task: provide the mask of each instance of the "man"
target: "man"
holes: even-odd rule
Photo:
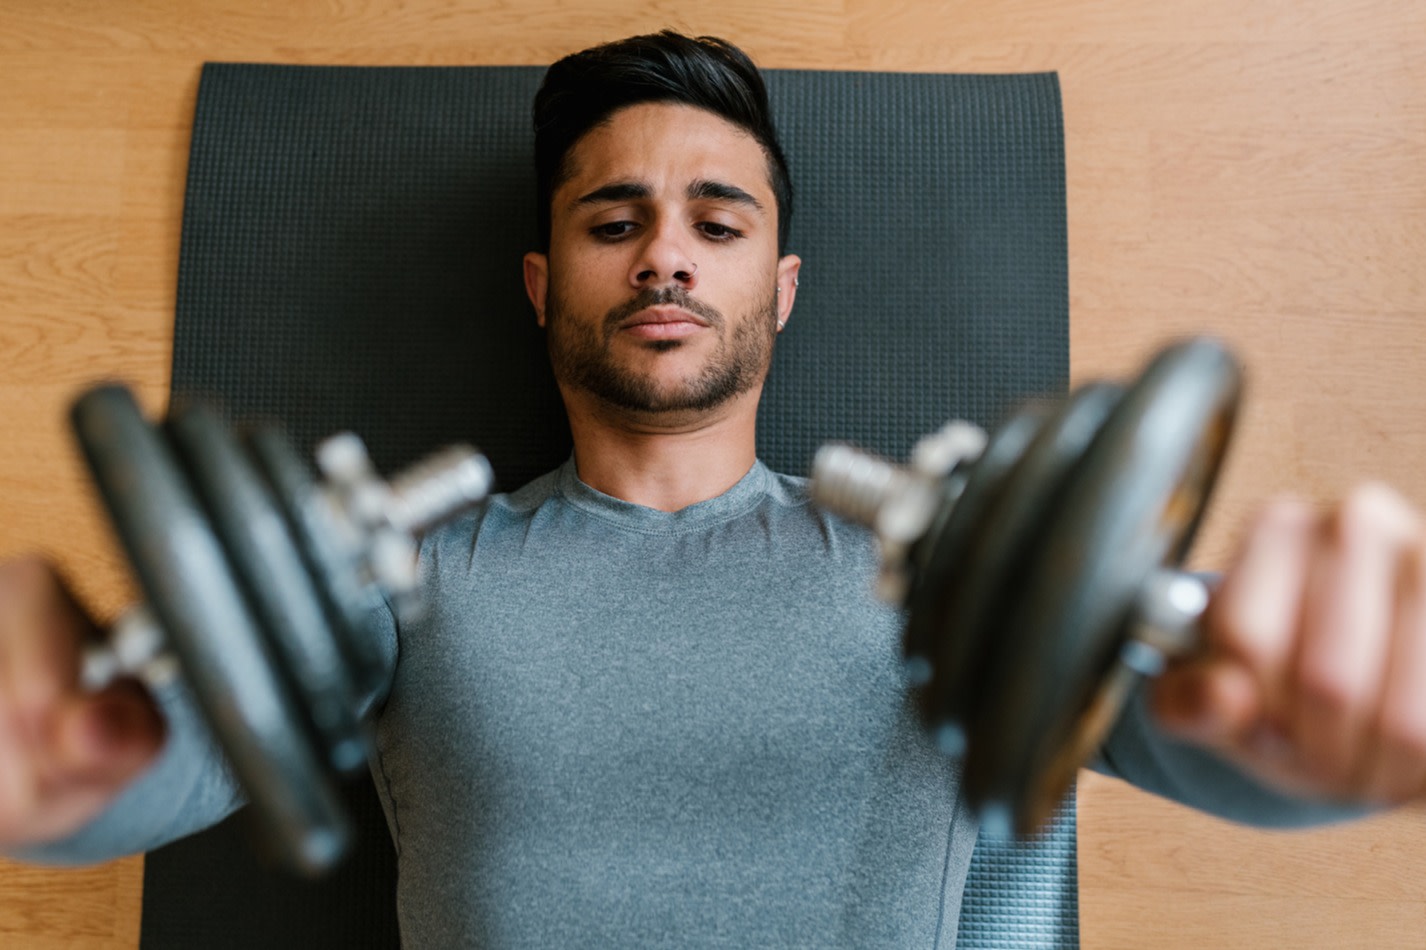
[[[897,669],[898,616],[869,597],[876,551],[868,535],[810,507],[800,481],[771,473],[754,458],[755,410],[776,338],[792,316],[800,260],[783,252],[792,194],[756,68],[730,45],[661,33],[579,53],[552,66],[534,106],[543,249],[525,257],[524,278],[570,418],[575,455],[563,468],[427,537],[420,556],[431,608],[420,622],[398,630],[387,619],[385,644],[400,658],[379,717],[375,775],[400,859],[399,908],[407,946],[954,946],[958,901],[977,830],[957,792],[958,768],[922,736]],[[1426,642],[1421,518],[1387,489],[1367,486],[1322,520],[1292,501],[1272,504],[1255,525],[1210,607],[1206,655],[1161,679],[1152,695],[1156,718],[1137,702],[1104,748],[1104,766],[1144,786],[1240,819],[1282,824],[1345,815],[1349,805],[1409,801],[1426,790]],[[76,647],[88,625],[46,568],[21,563],[0,574],[0,840],[13,852],[44,859],[94,859],[154,845],[221,819],[240,799],[177,692],[151,700],[131,683],[88,697],[75,690]]]

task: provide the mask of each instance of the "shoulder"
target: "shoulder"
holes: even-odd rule
[[[559,468],[546,473],[527,483],[513,492],[499,494],[492,496],[486,508],[514,514],[527,514],[538,509],[557,497],[563,468]]]
[[[514,491],[494,494],[476,507],[431,529],[420,542],[423,557],[430,557],[453,545],[468,546],[474,538],[487,531],[507,528],[528,522],[539,510],[557,499],[560,470],[556,469],[529,482]]]
[[[791,508],[807,506],[811,508],[810,489],[810,479],[776,472],[764,466],[766,474],[764,480],[765,492],[768,498],[775,503]]]
[[[785,527],[798,529],[810,539],[816,539],[825,549],[859,561],[874,562],[878,556],[874,534],[867,527],[847,520],[824,509],[812,501],[810,482],[807,478],[774,472],[769,469],[765,481],[765,504],[780,513]]]

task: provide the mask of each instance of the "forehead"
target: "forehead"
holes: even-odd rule
[[[664,188],[681,191],[690,180],[724,181],[743,188],[768,203],[773,200],[768,161],[763,148],[750,133],[715,114],[686,104],[648,103],[623,108],[584,135],[568,154],[565,176],[555,192],[581,194],[612,181],[637,180],[651,185],[656,192]]]

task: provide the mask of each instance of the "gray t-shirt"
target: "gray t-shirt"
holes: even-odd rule
[[[408,946],[575,946],[932,946],[940,920],[949,920],[949,948],[975,828],[958,803],[956,768],[922,736],[899,676],[899,618],[870,595],[876,553],[870,536],[810,507],[803,485],[757,466],[724,495],[671,514],[637,506],[593,491],[567,466],[431,538],[421,551],[431,606],[424,620],[400,631],[400,666],[379,726],[379,784],[401,860],[397,901]]]
[[[572,462],[428,536],[420,552],[428,607],[422,619],[384,634],[398,657],[390,697],[377,713],[376,779],[399,856],[398,908],[406,947],[679,946],[954,947],[960,898],[977,830],[958,793],[958,765],[935,750],[919,727],[899,671],[900,617],[870,594],[877,553],[870,534],[810,506],[803,481],[772,473],[759,463],[726,494],[670,514],[603,495],[579,481]],[[29,857],[90,860],[147,848],[216,822],[241,801],[179,691],[164,696],[174,722],[172,742],[157,767],[79,837]],[[1158,737],[1136,701],[1108,744],[1102,766],[1154,790],[1244,821],[1289,824],[1342,816],[1337,810],[1294,803],[1262,791],[1216,760]]]

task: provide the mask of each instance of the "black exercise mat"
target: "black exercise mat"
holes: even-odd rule
[[[535,244],[529,103],[543,70],[535,68],[363,68],[208,65],[203,72],[195,122],[183,227],[173,368],[174,399],[216,395],[236,419],[277,418],[304,449],[339,427],[360,432],[386,471],[446,441],[472,439],[490,455],[503,488],[512,489],[565,459],[568,431],[520,279],[520,255]],[[1054,75],[962,76],[771,71],[767,78],[798,192],[790,248],[805,259],[796,313],[778,348],[761,415],[758,451],[774,469],[803,474],[821,441],[846,438],[899,458],[922,433],[957,415],[990,425],[1026,394],[1064,391],[1068,372],[1068,311],[1062,121]],[[269,872],[249,856],[238,821],[151,854],[145,869],[143,947],[394,947],[393,862],[375,795],[362,785],[353,791],[368,838],[360,856],[333,879],[314,885]],[[962,913],[962,947],[1076,947],[1073,808],[1068,807],[1046,842],[1026,848],[977,847]]]

